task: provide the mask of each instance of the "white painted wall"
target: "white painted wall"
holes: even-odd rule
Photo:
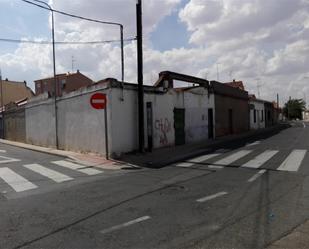
[[[129,90],[125,89],[122,94],[122,89],[118,88],[112,88],[111,92],[110,107],[110,111],[109,122],[111,125],[111,152],[117,154],[137,150],[138,148],[138,104],[137,91],[133,90]]]
[[[254,109],[250,109],[250,129],[258,129],[265,128],[265,114],[264,103],[260,101],[252,100],[251,101],[250,99],[249,104],[254,106]],[[256,122],[254,122],[254,110],[256,110]]]
[[[152,123],[153,131],[153,147],[158,148],[168,146],[173,146],[175,143],[174,117],[174,99],[176,95],[174,91],[168,91],[167,93],[163,94],[145,93],[145,111],[146,111],[146,102],[152,102],[153,112],[153,125]],[[147,116],[145,112],[145,126],[147,129],[147,124],[146,120]],[[146,146],[147,144],[147,131],[145,128],[146,140]]]
[[[208,108],[215,108],[211,103],[215,102],[212,100],[213,96],[209,96],[209,99],[207,89],[200,87],[201,88],[196,88],[189,91],[185,91],[184,94],[185,122],[186,143],[196,142],[202,140],[208,139]]]
[[[76,91],[67,95],[59,99],[57,104],[58,108],[58,120],[59,148],[65,150],[72,151],[76,151],[84,153],[88,153],[90,152],[105,155],[106,148],[105,141],[105,110],[98,110],[93,108],[90,104],[90,98],[94,93],[103,93],[107,95],[107,104],[109,105],[110,97],[110,90],[102,89],[99,90],[93,89],[86,91],[85,89],[80,91]]]
[[[107,94],[108,136],[109,143],[108,145],[110,154],[119,154],[136,150],[138,149],[138,106],[137,89],[131,86],[125,86],[124,91],[120,88],[106,88],[110,85],[103,84],[81,89],[73,92],[58,99],[57,103],[58,109],[58,128],[59,148],[72,151],[97,153],[103,155],[105,154],[105,133],[104,110],[95,110],[90,105],[90,96],[96,92],[101,92]],[[151,102],[153,110],[152,126],[153,138],[153,147],[157,148],[175,145],[174,114],[174,108],[185,108],[185,123],[186,143],[194,142],[208,138],[208,108],[214,108],[214,99],[213,95],[208,96],[207,89],[200,87],[185,91],[170,89],[165,93],[157,93],[146,91],[144,95],[145,125],[145,148],[148,144],[147,137],[147,102]],[[26,108],[26,136],[29,143],[50,147],[55,147],[55,135],[54,104],[53,99],[48,99],[28,104]]]
[[[90,104],[90,99],[91,95],[97,92],[101,92],[107,94],[107,103],[109,103],[110,90],[106,90],[106,86],[96,85],[90,88],[85,88],[73,92],[57,99],[58,131],[58,143],[60,149],[79,152],[90,152],[105,155],[105,133],[104,110],[97,110],[92,108]],[[45,100],[34,101],[26,105],[26,139],[28,143],[38,145],[49,147],[56,147],[55,116],[54,98]]]
[[[56,146],[55,125],[55,110],[54,103],[53,99],[46,99],[38,102],[32,102],[28,103],[25,109],[26,137],[26,141],[27,143],[46,147],[50,147],[54,148]]]

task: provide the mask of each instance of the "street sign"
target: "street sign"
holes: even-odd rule
[[[106,107],[107,97],[106,99],[106,94],[98,93],[96,93],[91,96],[90,101],[91,106],[95,109],[105,109]]]

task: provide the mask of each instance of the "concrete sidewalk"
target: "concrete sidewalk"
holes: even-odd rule
[[[81,164],[87,166],[92,166],[101,168],[114,170],[123,168],[125,166],[129,166],[122,163],[114,160],[108,160],[104,157],[92,154],[83,154],[75,152],[61,150],[33,145],[24,143],[0,139],[0,143],[4,144],[18,147],[35,151],[49,154],[59,156],[65,157],[79,164]]]
[[[262,139],[268,136],[271,136],[291,126],[287,123],[283,123],[277,125],[270,128],[262,129],[248,132],[243,134],[233,135],[213,140],[202,141],[202,142],[183,145],[174,147],[162,148],[151,151],[153,152],[139,153],[129,153],[122,156],[119,160],[142,167],[156,168],[160,168],[170,164],[189,159],[193,157],[199,156],[203,154],[208,153],[221,148],[225,146],[230,146],[239,143],[239,144],[257,140],[258,139]]]
[[[288,249],[296,249],[294,248],[300,249],[304,249],[309,248],[309,235],[308,237],[309,231],[309,221],[308,221],[294,229],[293,231],[284,237],[273,243],[266,248],[269,249],[283,249],[281,248]]]
[[[211,152],[224,146],[229,146],[248,142],[263,138],[264,137],[271,136],[290,126],[286,123],[280,124],[273,127],[249,132],[237,135],[233,135],[213,140],[204,141],[197,143],[187,144],[180,146],[163,148],[157,149],[151,152],[141,153],[129,153],[122,156],[118,160],[112,160],[114,159],[107,160],[103,157],[92,154],[84,154],[44,147],[18,142],[0,139],[0,143],[19,147],[36,151],[69,158],[74,161],[87,166],[94,166],[109,169],[119,169],[125,166],[133,167],[137,167],[160,168],[179,161],[183,161],[196,156]]]

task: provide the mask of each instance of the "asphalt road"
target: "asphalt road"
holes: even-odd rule
[[[82,166],[73,168],[62,158],[8,146],[0,145],[0,209],[0,248],[136,248],[261,248],[278,239],[309,218],[309,129],[308,125],[297,121],[291,128],[283,130],[274,136],[247,143],[232,144],[211,153],[160,169],[122,170],[108,172],[84,171]],[[13,178],[12,171],[22,177]],[[32,165],[41,165],[44,169]]]

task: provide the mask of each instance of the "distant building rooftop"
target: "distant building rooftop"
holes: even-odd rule
[[[231,82],[223,83],[225,84],[235,88],[237,88],[241,90],[245,91],[245,89],[244,85],[242,81],[236,81],[235,79]]]

